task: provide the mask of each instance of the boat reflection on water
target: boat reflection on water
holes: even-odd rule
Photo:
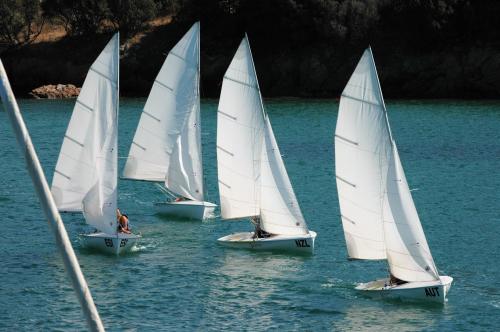
[[[337,316],[332,325],[332,330],[339,331],[375,331],[379,332],[386,331],[412,331],[433,330],[438,329],[438,324],[448,310],[446,306],[426,303],[418,305],[396,301],[384,301],[382,305],[375,303],[367,298],[366,301],[356,301],[356,305],[352,305],[346,308],[342,320]]]
[[[294,299],[296,298],[292,289],[296,284],[294,279],[298,280],[302,272],[304,263],[308,258],[301,256],[269,255],[265,253],[251,253],[238,251],[226,250],[224,257],[219,260],[223,263],[218,268],[214,270],[207,285],[208,291],[204,304],[203,315],[206,321],[202,321],[200,325],[209,329],[217,321],[217,328],[222,330],[233,328],[233,322],[246,322],[244,326],[238,327],[247,330],[260,330],[276,327],[280,322],[280,318],[274,316],[279,313],[271,307],[295,307]]]

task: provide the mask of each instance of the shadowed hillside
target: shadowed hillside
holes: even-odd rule
[[[217,0],[205,1],[199,0],[157,1],[156,6],[162,5],[161,10],[135,17],[135,21],[125,15],[130,12],[138,12],[137,6],[118,15],[114,12],[113,1],[109,0],[107,8],[91,8],[95,16],[102,19],[84,25],[74,22],[61,34],[62,14],[40,9],[52,26],[52,30],[46,29],[31,42],[9,45],[4,40],[2,56],[15,90],[20,95],[25,95],[34,88],[45,84],[70,83],[80,86],[89,67],[116,28],[122,32],[121,93],[127,96],[146,96],[169,50],[196,20],[201,20],[201,88],[203,97],[218,97],[223,74],[245,32],[249,36],[262,91],[265,97],[284,96],[311,97],[338,97],[365,47],[372,45],[384,93],[388,98],[498,98],[500,90],[500,44],[497,40],[496,31],[500,31],[500,4],[492,0],[474,2],[463,0],[367,0]],[[148,20],[139,21],[137,17],[147,17]],[[52,0],[43,3],[60,2]]]

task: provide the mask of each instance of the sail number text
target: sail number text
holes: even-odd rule
[[[438,287],[427,287],[429,288],[425,288],[425,292],[426,296],[429,296],[434,297],[439,296],[439,291]]]
[[[299,240],[295,240],[296,246],[299,247],[310,247],[310,246],[307,241],[306,239],[297,239]]]

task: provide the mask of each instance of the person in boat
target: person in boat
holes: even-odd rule
[[[399,285],[407,283],[407,282],[396,277],[390,273],[390,277],[389,281],[390,285]]]
[[[251,222],[254,224],[255,228],[253,238],[266,238],[271,236],[271,234],[261,229],[260,224],[260,217],[256,216],[255,216],[251,218]]]
[[[122,214],[120,210],[118,208],[117,210],[117,216],[118,226],[117,228],[118,232],[123,233],[131,234],[131,230],[130,230],[128,217],[126,214]]]
[[[175,202],[178,202],[190,200],[188,198],[181,196],[179,198],[178,196],[175,200]]]

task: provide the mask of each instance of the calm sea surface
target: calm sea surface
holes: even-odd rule
[[[119,206],[130,216],[133,227],[145,236],[137,253],[122,257],[111,257],[87,252],[80,247],[77,235],[89,230],[80,214],[62,216],[105,326],[111,331],[186,330],[349,330],[402,331],[425,330],[451,331],[472,330],[498,330],[500,322],[500,102],[410,101],[389,101],[387,105],[392,128],[411,189],[414,199],[437,266],[441,273],[455,278],[447,303],[443,306],[378,301],[362,297],[353,289],[357,283],[387,276],[386,262],[347,261],[334,176],[333,140],[338,104],[332,100],[267,100],[266,105],[288,172],[309,227],[318,233],[315,255],[308,257],[301,257],[225,249],[217,245],[216,238],[233,232],[251,230],[249,222],[224,222],[219,219],[201,223],[162,218],[154,214],[152,203],[163,199],[163,194],[151,183],[119,181]],[[86,330],[85,322],[37,199],[4,111],[0,115],[0,209],[2,234],[0,244],[0,330]],[[74,102],[21,100],[20,105],[42,164],[50,181]],[[209,199],[218,203],[216,171],[216,101],[208,100],[202,102],[203,160]],[[120,112],[120,156],[126,156],[144,103],[144,99],[123,99]]]

